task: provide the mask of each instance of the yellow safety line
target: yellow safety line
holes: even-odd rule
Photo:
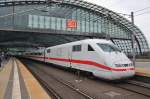
[[[21,95],[20,84],[19,76],[17,64],[15,60],[14,61],[14,70],[13,83],[12,97],[12,99],[21,99]]]
[[[135,68],[136,73],[137,75],[146,76],[150,77],[150,70],[147,70],[143,68]]]
[[[22,63],[18,60],[17,60],[21,73],[23,77],[23,79],[25,83],[28,93],[30,97],[30,99],[52,99],[50,97],[39,83],[34,77]]]

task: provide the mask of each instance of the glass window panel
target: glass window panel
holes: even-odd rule
[[[51,53],[51,49],[47,49],[47,53]]]
[[[48,29],[50,28],[50,18],[49,17],[45,17],[45,28]]]
[[[94,25],[92,24],[94,24],[92,20],[90,23],[90,32],[93,32],[94,30],[94,26],[93,28]]]
[[[34,16],[30,15],[28,17],[28,27],[32,27],[33,21],[33,17]]]
[[[76,52],[81,51],[81,45],[74,45],[72,51],[74,52],[78,51]]]
[[[61,30],[61,19],[59,18],[57,18],[57,30]]]
[[[80,21],[82,22],[81,24],[82,26],[81,25],[82,31],[83,32],[85,32],[85,21]]]
[[[98,21],[98,33],[102,33],[102,27],[101,29],[102,26],[100,21]]]
[[[55,21],[55,17],[51,17],[51,29],[55,29],[55,26],[56,22]]]
[[[80,21],[77,21],[77,31],[80,31]]]
[[[62,19],[62,30],[66,30],[66,19]]]
[[[39,16],[39,28],[42,28],[43,30],[44,26],[44,16]]]
[[[97,22],[94,22],[94,28],[93,28],[95,33],[97,33]]]
[[[38,28],[38,22],[39,24],[38,20],[39,22],[38,17],[37,15],[33,15],[33,28]]]
[[[85,28],[86,32],[90,32],[89,29],[89,24],[90,26],[89,22],[86,22],[86,30]]]
[[[91,47],[93,46],[88,45],[88,51],[93,51],[95,50]]]

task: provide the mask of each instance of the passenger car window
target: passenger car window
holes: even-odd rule
[[[42,55],[42,53],[38,53],[38,55]]]
[[[81,51],[81,45],[74,45],[72,51],[75,51],[73,52],[77,51]]]
[[[50,53],[52,51],[49,49],[47,49],[47,53]]]
[[[88,47],[88,51],[94,51],[94,50],[89,44]]]

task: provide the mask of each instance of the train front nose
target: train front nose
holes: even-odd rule
[[[120,79],[133,77],[135,74],[135,69],[131,61],[125,61],[123,62],[116,63],[115,62],[114,67],[116,69],[112,70],[113,78],[116,79]]]
[[[107,65],[111,67],[112,76],[112,80],[122,79],[127,78],[133,77],[135,74],[135,69],[132,63],[124,53],[120,52],[111,52],[113,53],[108,53],[107,56],[106,60],[107,59],[108,59],[109,56],[109,60],[107,60],[107,64]]]
[[[113,57],[113,61],[112,62],[114,70],[113,68],[112,71],[113,77],[111,78],[118,79],[129,78],[134,76],[135,74],[135,69],[132,63],[124,53],[116,53]]]

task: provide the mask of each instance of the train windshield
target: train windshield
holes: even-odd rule
[[[105,52],[121,52],[121,50],[115,46],[110,44],[105,44],[97,43],[98,46]]]

